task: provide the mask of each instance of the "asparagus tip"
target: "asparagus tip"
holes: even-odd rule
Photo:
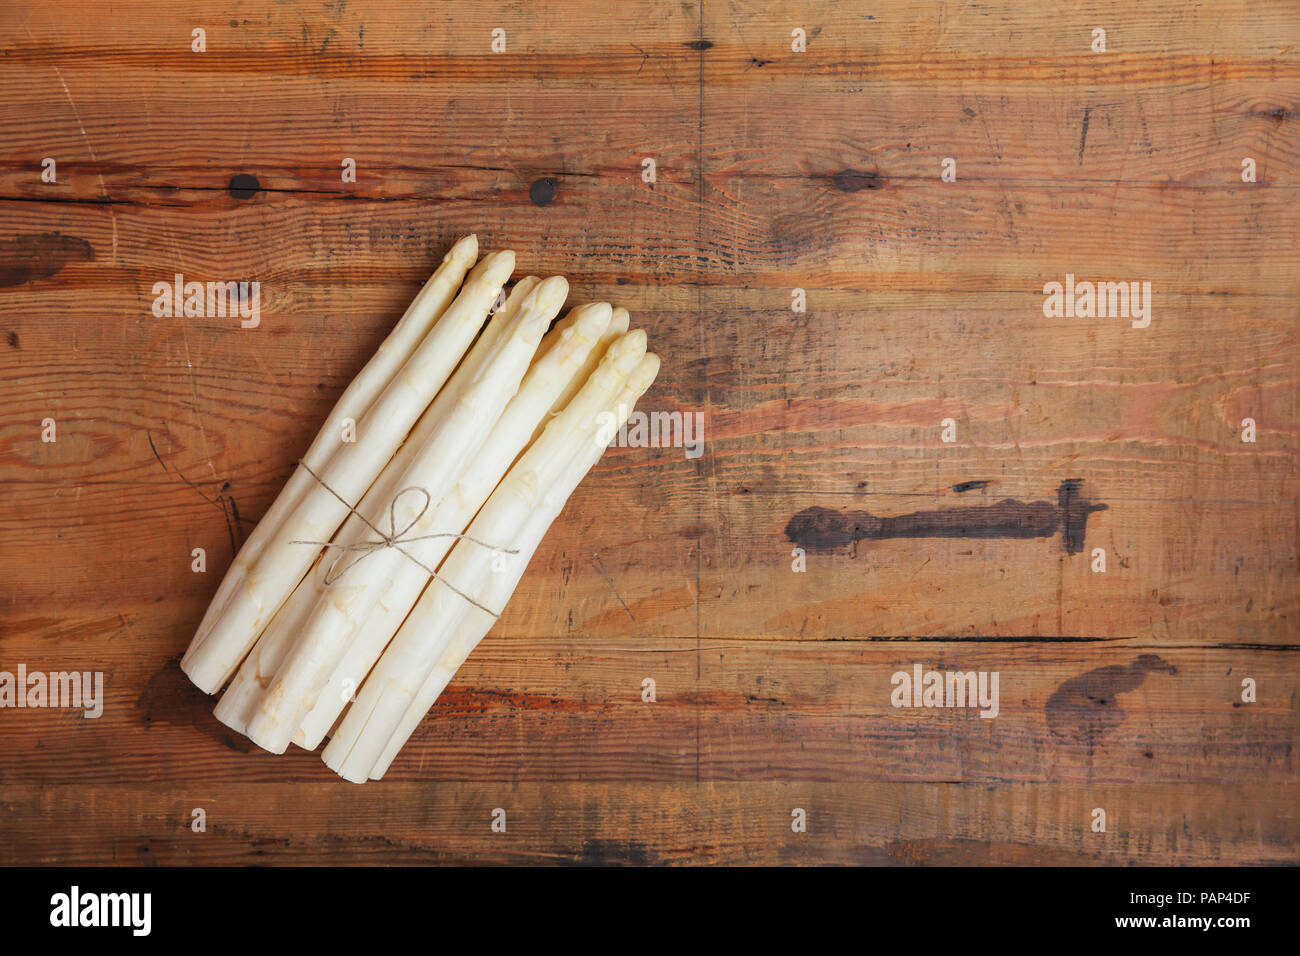
[[[536,304],[550,312],[552,316],[557,312],[567,297],[569,286],[567,280],[562,276],[553,276],[541,281],[529,296],[535,298]]]
[[[620,336],[628,331],[630,324],[630,314],[626,308],[621,307],[617,307],[613,309],[610,325],[606,331],[606,335],[610,337]]]
[[[511,250],[502,250],[490,254],[484,257],[475,268],[475,272],[485,281],[495,285],[502,285],[514,270],[515,264],[515,253]]]
[[[584,306],[574,310],[575,318],[572,325],[579,335],[588,340],[595,340],[605,333],[611,321],[613,310],[610,304],[602,302]]]
[[[657,376],[661,365],[660,357],[654,353],[647,353],[643,358],[629,379],[630,384],[642,393],[648,389]]]
[[[629,375],[645,354],[648,338],[643,330],[636,330],[622,335],[610,344],[601,361],[601,368],[607,368],[612,374],[624,378]]]
[[[469,234],[456,242],[448,253],[445,259],[459,259],[463,262],[472,263],[477,258],[478,248],[478,239],[476,234]]]

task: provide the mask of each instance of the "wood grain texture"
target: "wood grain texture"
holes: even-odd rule
[[[30,862],[148,864],[442,864],[484,859],[513,864],[702,864],[796,865],[823,863],[866,865],[968,864],[973,858],[994,865],[1102,865],[1121,860],[1150,865],[1180,864],[1190,857],[1224,865],[1292,863],[1294,832],[1283,822],[1295,799],[1292,786],[1194,785],[1046,785],[746,783],[632,784],[523,782],[488,788],[479,783],[447,783],[432,792],[427,783],[397,783],[381,788],[341,788],[332,783],[246,784],[213,781],[203,786],[144,787],[121,784],[24,790],[10,812],[49,821],[49,834],[17,833],[13,851]],[[1098,801],[1114,808],[1113,830],[1090,839],[1076,824]],[[185,823],[198,803],[208,809],[208,832],[194,835]],[[790,833],[791,808],[808,812],[808,833]],[[491,814],[499,809],[506,812],[507,833],[490,831]],[[81,834],[85,828],[97,833],[93,848]]]
[[[0,8],[0,670],[103,670],[105,715],[0,708],[0,860],[18,863],[447,863],[1277,864],[1298,862],[1300,438],[1300,11],[1291,3],[849,3],[448,4],[378,2],[118,3],[111,18],[83,0]],[[628,306],[666,361],[643,408],[704,414],[706,448],[612,448],[550,532],[500,624],[460,673],[382,783],[352,788],[302,750],[271,757],[225,729],[176,665],[235,549],[269,506],[331,406],[452,241],[465,232],[518,252],[519,274],[566,274],[574,302],[605,299]],[[1073,554],[1060,535],[866,538],[811,550],[795,573],[791,520],[815,508],[853,529],[909,513],[998,515],[1003,502],[1054,509],[1069,479],[1094,511]],[[180,272],[195,280],[258,279],[263,322],[152,316],[152,285]],[[999,673],[1000,714],[891,706],[891,676],[914,667]],[[1044,317],[1043,284],[1077,279],[1152,283],[1152,320]],[[507,29],[507,53],[489,52],[493,28]],[[791,832],[792,809],[808,811],[808,833]],[[1107,30],[1107,53],[1090,51],[1093,27]],[[42,158],[57,160],[57,183],[41,182]],[[195,547],[207,550],[208,573],[190,572]],[[357,182],[340,181],[342,158],[357,160]],[[496,807],[508,811],[508,833],[489,830]],[[41,442],[42,419],[57,420],[58,442]],[[1242,157],[1255,159],[1257,183],[1241,182]],[[207,811],[207,833],[190,830],[193,808]],[[207,52],[190,52],[194,28],[206,29]],[[1095,807],[1107,810],[1107,833],[1090,830]],[[791,52],[793,28],[807,31],[807,52]]]

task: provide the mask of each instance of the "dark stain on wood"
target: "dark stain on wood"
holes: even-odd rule
[[[952,487],[952,491],[956,493],[963,493],[968,491],[987,487],[991,482],[987,480],[972,480],[955,484]]]
[[[1176,674],[1178,669],[1155,654],[1143,654],[1130,664],[1103,666],[1064,681],[1046,702],[1045,711],[1049,727],[1056,736],[1076,739],[1093,746],[1100,737],[1118,727],[1124,721],[1125,713],[1116,700],[1119,694],[1133,691],[1140,687],[1150,672]]]
[[[557,191],[558,180],[553,177],[543,177],[536,180],[530,185],[529,192],[530,201],[536,206],[543,207],[550,205],[554,201]]]
[[[835,173],[831,178],[833,186],[842,191],[851,193],[863,190],[872,190],[881,188],[883,184],[881,176],[876,171],[866,171],[849,168]]]
[[[11,330],[8,334],[8,343],[11,348],[18,349],[20,348],[20,342],[18,332]]]
[[[1006,498],[989,506],[942,509],[882,517],[863,511],[840,511],[818,507],[808,508],[792,516],[784,531],[791,541],[811,552],[830,552],[854,545],[858,541],[897,538],[1026,538],[1051,537],[1063,530],[1064,549],[1071,554],[1082,550],[1087,518],[1094,511],[1105,509],[1106,505],[1087,501],[1077,496],[1081,479],[1067,479],[1058,488],[1058,506],[1046,501],[1026,502]]]
[[[214,700],[197,688],[181,670],[179,656],[170,659],[151,677],[137,699],[136,706],[141,712],[141,720],[146,724],[157,722],[193,727],[232,750],[241,753],[248,753],[259,749],[251,741],[225,727],[213,714]]]
[[[12,287],[54,276],[70,263],[94,260],[93,248],[87,240],[54,232],[30,235],[22,235],[0,240],[0,287]]]
[[[715,46],[712,41],[705,39],[697,39],[684,44],[690,48],[697,51],[705,51]]]
[[[647,845],[638,842],[602,839],[589,839],[584,841],[578,853],[572,856],[567,851],[561,851],[560,856],[571,857],[563,862],[581,866],[597,866],[620,865],[642,866],[651,865],[657,862],[657,857]]]
[[[255,175],[244,173],[232,175],[228,188],[230,196],[235,199],[242,200],[253,198],[262,188],[259,181]]]
[[[1107,505],[1087,501],[1079,496],[1079,489],[1083,480],[1073,477],[1062,482],[1058,489],[1058,505],[1062,517],[1063,531],[1063,543],[1067,554],[1075,554],[1083,550],[1087,519],[1094,512],[1107,509]]]

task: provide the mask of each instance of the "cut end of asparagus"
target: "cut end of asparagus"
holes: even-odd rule
[[[182,670],[198,688],[208,695],[216,694],[230,681],[242,660],[242,657],[231,666],[224,657],[215,653],[210,645],[192,644],[183,657],[180,665]]]
[[[182,670],[198,688],[208,695],[215,694],[221,687],[224,682],[224,674],[218,674],[203,660],[196,659],[200,656],[188,653],[182,657],[180,666]]]
[[[259,711],[248,722],[243,732],[247,738],[262,749],[274,754],[283,754],[288,748],[290,740],[285,738],[277,726],[267,726],[271,723],[267,718],[264,713]]]
[[[237,706],[236,701],[239,695],[231,692],[234,690],[233,685],[231,690],[221,697],[214,709],[214,715],[221,723],[240,734],[246,733],[248,715],[245,707]]]

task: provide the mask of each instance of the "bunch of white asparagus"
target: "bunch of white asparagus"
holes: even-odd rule
[[[270,752],[283,753],[291,742],[312,750],[329,735],[322,757],[328,766],[353,783],[380,778],[449,681],[501,612],[552,521],[658,373],[660,359],[647,352],[644,330],[628,331],[629,313],[605,303],[576,306],[548,332],[569,291],[564,278],[521,278],[496,312],[490,314],[515,266],[512,251],[494,252],[476,263],[478,239],[471,235],[455,244],[375,355],[343,394],[289,482],[244,544],[223,580],[180,665],[207,694],[227,687],[215,710],[217,718]]]

